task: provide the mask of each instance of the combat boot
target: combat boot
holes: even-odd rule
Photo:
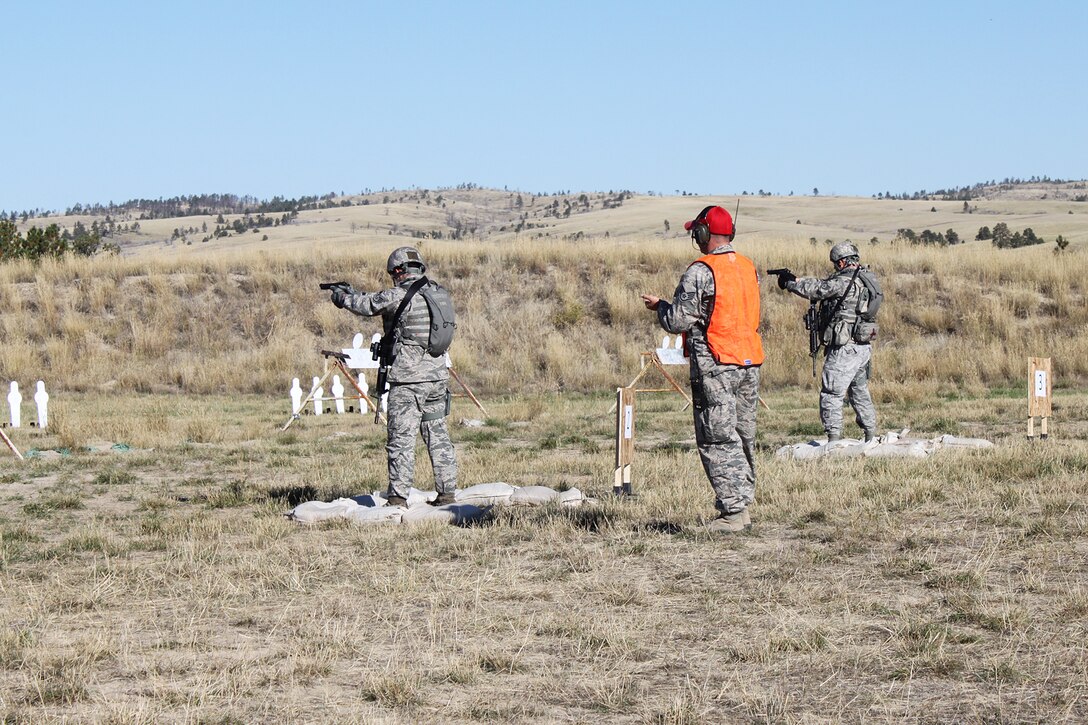
[[[405,498],[395,494],[388,494],[386,497],[387,505],[394,506],[407,507],[407,501]]]
[[[874,440],[878,437],[876,431],[864,430],[863,432],[864,438],[864,442],[868,443]]]
[[[456,499],[455,492],[441,492],[431,504],[433,506],[439,507],[440,506],[456,503]]]
[[[707,526],[708,532],[715,534],[729,534],[742,532],[750,528],[751,524],[746,511],[742,511],[731,514],[720,513],[718,517],[711,521]]]
[[[828,432],[827,435],[828,443],[839,441],[843,438],[840,433],[832,433]]]

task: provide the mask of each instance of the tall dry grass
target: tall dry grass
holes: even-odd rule
[[[384,258],[397,242],[387,248],[371,245],[362,249],[322,246],[280,253],[250,252],[165,261],[146,257],[48,260],[36,266],[22,261],[0,267],[0,299],[6,311],[0,324],[0,378],[24,381],[41,378],[68,390],[125,389],[138,391],[225,392],[281,392],[292,378],[320,372],[319,349],[346,347],[355,331],[378,332],[379,323],[335,309],[317,287],[319,281],[343,279],[370,291],[386,285]],[[432,275],[449,287],[459,308],[459,335],[451,352],[456,366],[484,393],[611,390],[638,367],[638,353],[653,347],[662,334],[637,297],[644,291],[670,296],[683,269],[698,255],[683,242],[648,239],[536,240],[517,243],[421,241]],[[1021,384],[1028,355],[1052,356],[1058,384],[1088,378],[1088,308],[1075,254],[1059,258],[1046,248],[998,252],[982,242],[946,249],[862,245],[863,260],[875,269],[887,290],[875,360],[877,395],[888,399]],[[767,355],[763,380],[768,387],[810,384],[807,338],[799,322],[806,302],[778,290],[768,278],[763,290],[763,330]],[[761,268],[787,266],[804,275],[829,274],[826,245],[784,240],[746,244],[743,235],[736,245]]]

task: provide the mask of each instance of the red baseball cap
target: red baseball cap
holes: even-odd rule
[[[734,233],[734,229],[733,220],[729,212],[725,209],[719,206],[712,206],[694,220],[685,223],[684,227],[686,231],[690,231],[693,225],[701,222],[706,224],[709,228],[711,234],[716,235],[728,236]]]

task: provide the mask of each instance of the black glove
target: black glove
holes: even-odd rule
[[[777,283],[780,289],[786,290],[788,283],[797,279],[796,275],[789,271],[785,271],[777,275]]]
[[[335,288],[331,294],[331,302],[337,307],[343,309],[346,305],[346,299],[350,292],[342,288]]]

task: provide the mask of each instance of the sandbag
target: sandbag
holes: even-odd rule
[[[503,482],[496,482],[476,485],[456,492],[455,497],[457,503],[469,503],[477,505],[482,505],[508,502],[515,490],[513,486]]]
[[[867,449],[863,452],[866,457],[891,457],[924,458],[928,457],[932,449],[927,445],[928,441],[916,441],[912,442],[900,441],[896,443],[880,444]]]
[[[445,507],[433,507],[428,504],[418,504],[413,506],[409,506],[404,512],[401,517],[402,524],[415,524],[433,521],[441,521],[445,523],[452,524],[456,519],[456,515]]]
[[[455,515],[455,525],[466,525],[479,522],[486,518],[492,507],[490,506],[482,507],[470,504],[457,503],[439,507],[451,510]]]
[[[343,516],[355,524],[382,524],[386,523],[395,524],[401,523],[403,515],[406,510],[402,507],[392,506],[369,507],[359,506],[346,512]]]
[[[284,515],[289,519],[303,523],[313,523],[338,518],[343,518],[350,510],[359,508],[358,504],[351,499],[337,499],[336,501],[330,502],[311,501],[300,504]]]
[[[992,448],[994,443],[982,439],[960,438],[950,435],[944,435],[931,439],[910,439],[904,438],[910,429],[898,431],[891,431],[867,443],[852,439],[845,439],[833,442],[813,441],[783,446],[776,450],[775,457],[797,460],[809,460],[822,457],[851,457],[855,456],[876,457],[925,458],[942,449],[957,450],[971,450]]]
[[[438,495],[437,491],[426,491],[418,489],[414,487],[410,487],[406,503],[408,507],[423,503],[429,503],[435,501]],[[382,506],[388,503],[386,491],[375,491],[370,495],[374,500],[376,505]]]
[[[454,525],[464,525],[482,520],[491,507],[481,507],[470,504],[455,503],[436,507],[424,504],[409,507],[401,517],[401,522],[405,524],[415,524],[436,521]]]
[[[825,451],[825,445],[815,440],[802,443],[785,445],[776,450],[775,455],[776,458],[786,458],[800,460],[815,459],[823,456]]]
[[[426,491],[418,489],[414,487],[410,487],[409,491],[409,495],[407,499],[407,505],[410,507],[419,503],[429,503],[435,501],[438,496],[438,491]]]
[[[863,455],[867,446],[871,448],[873,446],[856,439],[841,439],[841,440],[829,442],[824,445],[824,454],[830,457],[843,458],[849,458]]]
[[[389,506],[384,492],[376,491],[370,495],[361,495],[329,502],[312,501],[301,504],[286,515],[290,519],[304,523],[312,523],[337,518],[345,518],[357,524],[396,523],[410,524],[431,521],[440,521],[455,525],[465,525],[485,519],[493,504],[542,505],[554,500],[564,506],[579,506],[589,501],[579,489],[575,488],[560,492],[544,486],[515,487],[503,482],[495,482],[476,485],[456,492],[456,503],[435,507],[429,504],[437,498],[437,492],[411,488],[407,506]]]
[[[567,506],[580,506],[587,500],[579,489],[575,488],[572,488],[558,493],[558,499],[561,504]]]
[[[941,436],[938,440],[942,446],[951,448],[974,449],[986,449],[994,447],[994,443],[983,439],[963,438],[947,434]]]
[[[515,489],[509,500],[509,505],[521,505],[536,506],[543,505],[559,497],[560,492],[545,486],[527,486]]]

